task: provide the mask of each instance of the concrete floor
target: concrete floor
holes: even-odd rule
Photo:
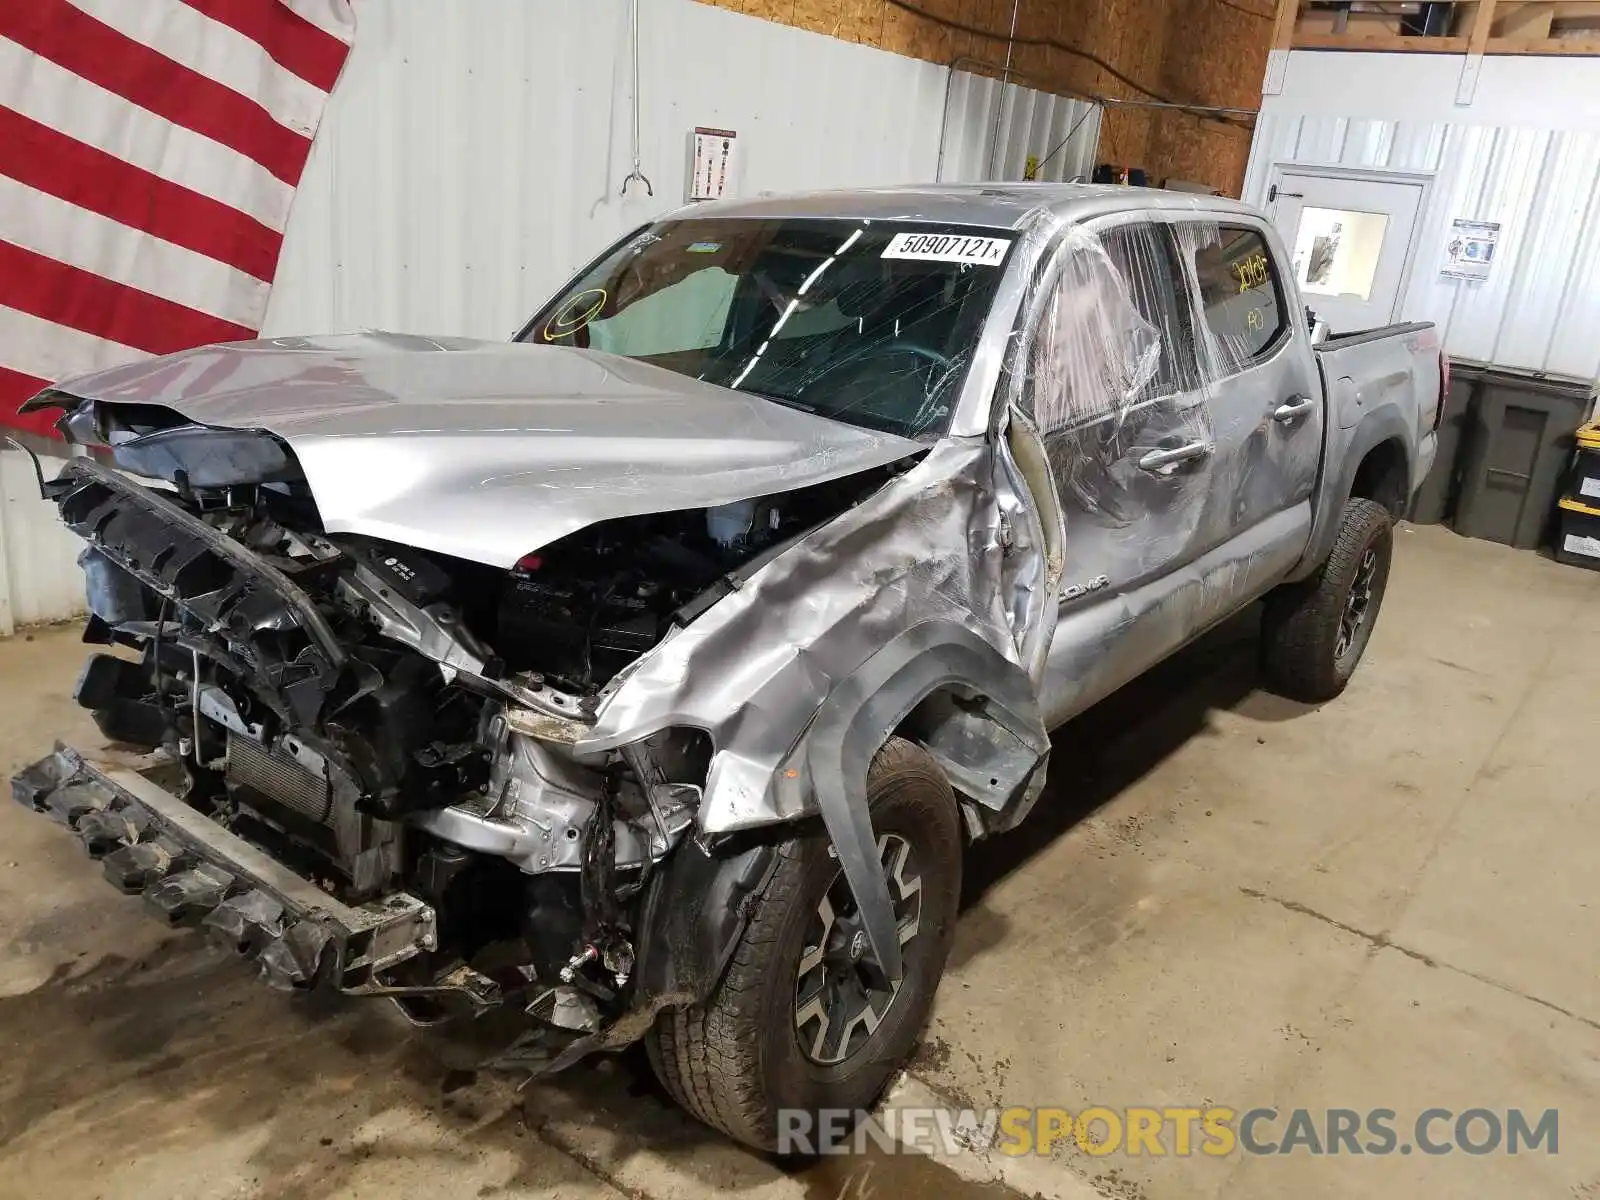
[[[1424,1108],[1560,1109],[1560,1154],[1470,1157],[1092,1158],[1080,1151],[1005,1166],[1010,1187],[965,1184],[944,1163],[899,1157],[786,1169],[727,1145],[670,1108],[635,1055],[581,1067],[518,1095],[506,1081],[452,1079],[384,1006],[319,1012],[271,993],[192,933],[169,933],[113,894],[59,828],[6,804],[0,816],[0,1195],[82,1197],[696,1197],[728,1191],[755,1198],[1104,1196],[1135,1200],[1274,1196],[1600,1198],[1600,980],[1593,937],[1600,898],[1592,738],[1600,723],[1595,661],[1582,653],[1600,637],[1600,576],[1431,528],[1400,531],[1391,588],[1366,662],[1341,701],[1310,709],[1255,690],[1253,614],[1236,621],[1058,734],[1050,791],[1026,827],[974,852],[968,906],[914,1077],[967,1104],[1393,1108],[1404,1124]],[[67,697],[82,652],[71,630],[0,642],[0,770],[8,773],[59,738],[87,740],[93,731]]]

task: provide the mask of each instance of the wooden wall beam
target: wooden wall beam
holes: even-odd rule
[[[1393,34],[1356,35],[1320,33],[1306,33],[1295,36],[1292,44],[1295,49],[1323,49],[1356,51],[1419,52],[1462,54],[1468,52],[1469,41],[1468,37],[1446,36],[1412,36]]]
[[[1483,55],[1488,42],[1498,0],[1480,0],[1468,39],[1467,54]]]
[[[1586,56],[1600,55],[1600,38],[1585,38],[1515,39],[1489,39],[1485,46],[1484,53],[1492,55],[1519,54]]]
[[[1270,48],[1274,50],[1288,50],[1294,42],[1294,30],[1301,6],[1299,0],[1278,0]]]

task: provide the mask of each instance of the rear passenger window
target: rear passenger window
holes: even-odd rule
[[[1288,326],[1275,264],[1262,234],[1252,229],[1228,226],[1186,226],[1181,237],[1191,261],[1199,291],[1203,321],[1213,337],[1217,352],[1214,366],[1221,376],[1239,372],[1272,348]]]

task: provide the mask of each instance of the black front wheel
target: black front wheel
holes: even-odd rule
[[[872,762],[866,786],[878,851],[895,911],[903,957],[903,978],[889,983],[871,967],[866,932],[839,863],[820,830],[782,844],[778,869],[756,907],[725,976],[706,1004],[663,1013],[646,1041],[653,1067],[670,1094],[700,1120],[751,1146],[777,1150],[779,1111],[869,1110],[910,1053],[925,1022],[951,944],[960,891],[962,844],[957,807],[947,779],[925,750],[901,739],[891,739]]]
[[[1317,702],[1333,699],[1344,690],[1369,643],[1387,585],[1393,549],[1393,522],[1388,510],[1373,500],[1352,498],[1346,502],[1332,552],[1320,568],[1306,580],[1281,587],[1267,597],[1262,626],[1262,662],[1267,684],[1276,692],[1298,701]]]

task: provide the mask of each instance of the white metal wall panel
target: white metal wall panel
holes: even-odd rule
[[[1426,211],[1419,217],[1418,248],[1403,305],[1402,317],[1438,321],[1452,356],[1590,380],[1600,369],[1600,220],[1600,132],[1285,114],[1269,108],[1259,119],[1244,194],[1247,199],[1264,205],[1274,168],[1288,165],[1423,172],[1433,175]],[[1482,283],[1445,279],[1438,274],[1450,221],[1459,217],[1496,221],[1503,225],[1494,270]]]
[[[1268,113],[1511,127],[1600,130],[1600,60],[1588,56],[1489,55],[1480,62],[1469,100],[1463,103],[1459,95],[1466,59],[1461,55],[1394,52],[1323,51],[1292,50],[1278,91],[1263,97],[1263,110]]]
[[[1046,94],[958,70],[949,80],[946,128],[942,152],[937,156],[936,177],[943,181],[967,181],[994,178],[1016,180],[1023,178],[1028,155],[1040,159],[1039,180],[1060,182],[1091,174],[1096,154],[1102,113],[1099,105]],[[999,153],[990,154],[995,140],[997,108]]]
[[[1547,231],[1524,271],[1531,283],[1525,294],[1527,332],[1524,343],[1511,346],[1509,352],[1530,357],[1543,337],[1543,360],[1552,373],[1586,378],[1600,374],[1600,242],[1600,132],[1567,132],[1557,135],[1559,150],[1554,167],[1548,173],[1550,188],[1544,223]]]
[[[41,499],[32,460],[16,450],[0,450],[0,636],[10,635],[18,626],[68,618],[84,611],[82,578],[74,561],[82,543],[60,523],[55,506]],[[53,478],[64,464],[65,459],[41,458],[45,478]]]
[[[364,327],[485,337],[504,337],[584,263],[629,229],[684,203],[689,132],[698,124],[738,131],[735,195],[837,186],[877,185],[935,180],[945,128],[945,180],[985,178],[999,106],[998,177],[1019,179],[1028,154],[1045,155],[1084,117],[1072,143],[1048,162],[1042,176],[1059,180],[1087,171],[1099,128],[1095,107],[960,73],[950,83],[944,67],[684,0],[645,0],[641,5],[642,167],[655,186],[653,199],[637,183],[618,196],[630,163],[631,87],[626,0],[410,0],[405,4],[359,2],[357,43],[327,112],[293,210],[265,330],[271,335]]]

